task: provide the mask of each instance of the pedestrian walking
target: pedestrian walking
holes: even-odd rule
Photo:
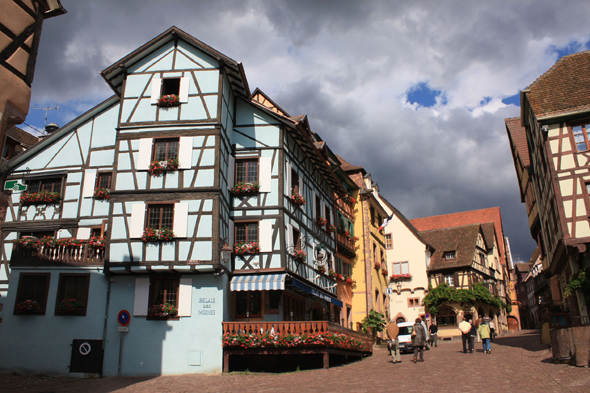
[[[428,328],[425,321],[425,317],[423,314],[421,317],[421,324],[426,334],[425,345],[425,349],[428,350],[430,349],[429,341],[427,331],[428,333]]]
[[[417,357],[419,351],[420,357],[419,361],[424,363],[424,355],[423,357],[424,349],[424,345],[426,341],[426,336],[427,334],[421,322],[421,318],[416,318],[415,323],[413,326],[412,337],[412,345],[414,349],[414,356],[413,360],[415,364],[418,360]]]
[[[469,345],[469,350],[473,355],[474,351],[475,338],[476,336],[478,331],[474,325],[472,320],[469,320],[469,322],[471,326],[470,330]]]
[[[433,321],[429,328],[430,337],[429,338],[430,346],[432,347],[433,343],[436,348],[437,346],[437,336],[438,328],[436,324],[437,323]]]
[[[388,346],[391,354],[392,358],[394,364],[401,363],[401,357],[400,353],[398,336],[399,332],[399,328],[397,324],[392,320],[386,327],[386,333],[390,341]]]
[[[462,336],[463,353],[467,353],[470,340],[470,334],[472,326],[471,325],[468,321],[467,318],[463,318],[463,320],[459,325],[459,329],[462,334],[461,338]]]
[[[489,321],[490,333],[490,337],[492,343],[494,341],[495,331],[495,326],[493,320],[491,320]]]
[[[491,353],[490,340],[491,330],[490,332],[490,327],[486,321],[483,317],[479,325],[478,330],[482,340],[484,353],[489,354]]]

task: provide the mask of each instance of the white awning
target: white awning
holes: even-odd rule
[[[230,287],[231,291],[243,291],[266,290],[285,290],[285,285],[286,273],[282,273],[278,274],[250,275],[234,276],[230,283]]]

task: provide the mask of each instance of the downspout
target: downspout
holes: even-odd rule
[[[105,350],[105,346],[107,333],[108,317],[110,299],[111,285],[110,273],[108,272],[104,275],[107,280],[107,289],[105,307],[105,313],[103,331],[103,337],[102,341],[103,341],[102,347],[103,355],[103,360],[102,369],[104,372],[105,360],[105,355],[104,357]],[[103,377],[103,373],[101,371],[101,378]],[[104,273],[104,266],[103,271]]]

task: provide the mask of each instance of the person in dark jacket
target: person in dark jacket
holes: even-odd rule
[[[424,363],[424,356],[423,358],[424,349],[424,345],[426,341],[427,337],[427,333],[424,328],[421,322],[421,318],[416,318],[415,323],[413,326],[412,339],[412,345],[414,349],[414,358],[413,360],[415,364],[418,361],[417,356],[419,351],[420,357],[419,361]]]
[[[431,348],[434,342],[434,346],[437,347],[437,336],[438,328],[436,324],[437,323],[433,321],[429,328],[430,337],[429,338]]]
[[[469,340],[469,347],[470,353],[474,353],[474,347],[475,339],[477,332],[477,330],[475,326],[473,325],[472,320],[468,320],[471,325],[471,327],[469,335],[470,335]]]
[[[401,358],[400,353],[398,336],[399,334],[399,328],[395,321],[391,321],[386,327],[386,331],[387,335],[391,341],[389,346],[391,357],[392,355],[392,360],[394,364],[401,363]]]

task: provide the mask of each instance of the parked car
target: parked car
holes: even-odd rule
[[[411,334],[412,334],[414,322],[402,322],[397,324],[399,328],[398,340],[399,344],[400,352],[412,352],[413,350]],[[430,348],[424,347],[428,350]]]

